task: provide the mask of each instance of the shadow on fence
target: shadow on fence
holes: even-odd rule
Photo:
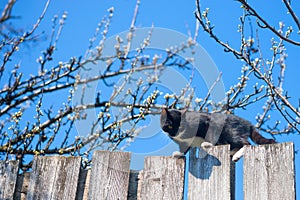
[[[171,200],[182,200],[184,193],[185,160],[161,156],[145,157],[144,169],[140,171],[130,171],[130,153],[125,152],[94,151],[92,170],[80,170],[81,157],[48,156],[44,157],[40,156],[35,157],[32,171],[18,175],[18,161],[0,161],[0,199],[65,199],[97,199],[102,200],[106,199],[117,200],[127,199],[156,200],[162,199]],[[268,145],[250,146],[246,148],[244,159],[244,200],[295,200],[295,192],[294,147],[292,142]],[[206,158],[197,158],[195,149],[191,149],[188,170],[188,199],[195,200],[201,199],[234,200],[235,182],[235,164],[230,160],[229,145],[211,147]]]

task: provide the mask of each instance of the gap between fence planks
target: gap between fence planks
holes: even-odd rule
[[[180,159],[169,157],[156,156],[146,157],[144,171],[130,171],[130,153],[122,152],[94,151],[91,170],[80,170],[81,157],[52,156],[48,157],[35,157],[32,172],[27,172],[17,177],[18,165],[16,161],[6,162],[0,162],[0,199],[11,199],[14,193],[14,199],[100,199],[127,199],[131,200],[158,199],[183,199],[184,181],[184,174],[185,164],[184,159]],[[260,200],[295,199],[294,149],[292,142],[272,145],[250,146],[246,148],[244,166],[244,170],[245,200],[253,199]],[[193,157],[189,159],[190,164],[188,168],[188,200],[199,199],[234,199],[234,165],[230,162],[229,146],[217,146],[208,150],[209,155],[203,158],[199,157]],[[196,151],[191,151],[191,156],[195,155]]]

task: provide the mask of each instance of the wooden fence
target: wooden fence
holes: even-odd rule
[[[210,148],[206,157],[199,157],[197,152],[194,148],[190,153],[189,166],[185,167],[185,160],[168,157],[156,156],[146,157],[143,171],[130,171],[130,153],[120,152],[96,151],[93,156],[92,166],[91,170],[80,170],[81,157],[47,156],[48,157],[37,156],[34,160],[32,171],[18,175],[18,161],[0,162],[0,199],[43,199],[47,200],[54,199],[62,200],[73,199],[81,199],[120,200],[125,199],[158,200],[162,199],[171,200],[180,200],[184,198],[184,189],[187,189],[187,198],[193,200],[203,199],[208,200],[234,200],[235,184],[235,167],[229,156],[229,145]],[[247,147],[244,158],[244,200],[295,200],[294,146],[291,142],[271,145],[251,146]],[[188,174],[187,187],[185,185],[185,168]]]

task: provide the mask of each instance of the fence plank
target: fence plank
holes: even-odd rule
[[[62,199],[66,200],[71,199],[75,199],[79,175],[81,158],[79,157],[74,157],[54,156],[44,157],[40,156],[36,156],[33,163],[32,172],[30,176],[29,187],[27,195],[27,199],[48,199],[46,200],[58,199],[58,200]]]
[[[295,200],[295,186],[294,155],[294,148],[293,143],[279,143],[281,144],[266,145],[254,146],[250,146],[246,148],[244,161],[244,199],[247,200]]]
[[[138,192],[137,199],[144,200],[154,200],[152,199],[159,200],[166,199],[179,200],[183,200],[184,182],[185,160],[176,158],[168,157],[164,157],[152,156],[145,158],[144,170],[140,172],[139,177],[138,188]]]
[[[235,164],[230,159],[230,145],[224,145],[222,146],[216,146],[208,149],[207,152],[209,154],[204,154],[202,149],[199,153],[197,148],[192,148],[190,152],[189,166],[188,181],[188,199],[191,200],[205,199],[208,200],[227,200],[234,199],[234,166],[230,166]]]
[[[18,168],[19,162],[17,161],[0,161],[0,199],[3,200],[9,199],[13,199],[13,197],[17,180]]]
[[[90,181],[89,186],[89,199],[95,199],[116,200],[127,199],[130,169],[130,161],[131,153],[125,152],[119,152],[99,151],[95,151],[93,157],[91,173]]]

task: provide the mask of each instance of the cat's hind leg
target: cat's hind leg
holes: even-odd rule
[[[237,162],[244,154],[245,150],[245,146],[242,147],[242,148],[236,151],[233,151],[237,149],[234,149],[231,153],[233,154],[232,159],[232,161]]]
[[[185,157],[184,153],[183,153],[179,151],[176,151],[172,153],[172,157],[175,158],[181,158]]]
[[[172,157],[175,158],[181,158],[185,157],[185,154],[189,151],[190,147],[188,144],[189,143],[181,143],[179,146],[179,151],[176,151],[172,153]]]

